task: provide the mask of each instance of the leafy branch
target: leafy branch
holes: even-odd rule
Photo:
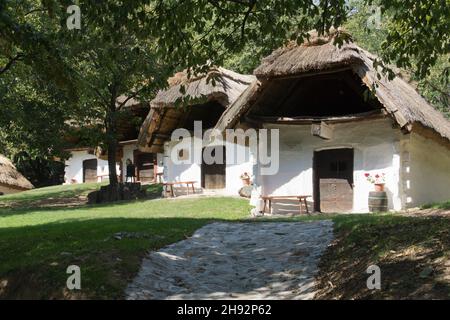
[[[1,67],[0,68],[0,75],[4,74],[7,70],[8,70],[18,61],[22,60],[24,56],[23,54],[17,54],[16,56],[12,57],[11,56],[5,66]]]

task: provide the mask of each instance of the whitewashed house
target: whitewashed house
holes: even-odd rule
[[[287,196],[308,195],[311,209],[324,212],[368,212],[368,193],[374,190],[374,186],[365,175],[385,175],[385,190],[388,195],[388,210],[400,210],[429,202],[450,200],[450,123],[445,117],[426,102],[409,83],[397,76],[391,82],[383,75],[379,80],[373,66],[374,56],[353,43],[348,43],[339,48],[333,44],[334,36],[324,37],[313,35],[310,40],[301,45],[291,44],[272,52],[253,73],[259,81],[247,89],[238,101],[226,110],[216,126],[218,130],[223,131],[228,128],[247,127],[279,130],[279,170],[275,175],[261,176],[258,166],[253,167],[255,187],[252,202],[261,211],[260,196]],[[283,212],[283,203],[273,206],[273,212]]]
[[[155,154],[138,151],[137,140],[140,127],[149,110],[148,105],[140,103],[134,99],[130,99],[126,104],[122,115],[118,121],[118,136],[119,140],[116,157],[117,159],[116,168],[118,175],[119,181],[125,182],[126,174],[126,163],[128,159],[132,161],[136,168],[136,181],[144,183],[154,182],[157,176],[158,168]],[[76,134],[80,130],[74,130],[74,134],[67,137],[73,147],[66,149],[71,155],[65,162],[65,184],[70,184],[96,182],[101,182],[109,179],[109,170],[107,158],[107,154],[98,147],[92,146],[86,146]],[[121,103],[123,96],[118,98],[118,103]]]
[[[251,83],[256,81],[255,77],[247,75],[242,75],[220,67],[210,69],[207,73],[197,76],[188,77],[186,72],[181,72],[169,79],[169,89],[160,91],[150,104],[151,109],[141,129],[138,143],[140,151],[158,154],[158,166],[163,167],[162,178],[163,182],[183,182],[192,181],[197,190],[219,190],[224,194],[237,195],[243,184],[240,177],[243,173],[251,171],[250,154],[246,146],[236,146],[247,155],[244,161],[237,162],[227,157],[226,145],[217,141],[202,144],[202,135],[208,129],[213,128],[223,113],[241,94]],[[194,153],[201,154],[205,150],[209,152],[221,152],[225,155],[223,163],[208,164],[201,159],[195,162]],[[181,129],[192,137],[173,141],[171,136],[175,129]],[[194,135],[194,127],[195,121],[201,121],[201,129],[196,131],[198,136]]]
[[[70,153],[70,157],[65,162],[65,184],[101,182],[109,180],[109,168],[107,158],[105,154],[99,154],[98,149],[86,147],[67,149]],[[137,139],[129,141],[123,141],[119,142],[119,157],[116,164],[116,169],[119,176],[119,181],[125,181],[126,177],[126,163],[129,158],[136,165],[136,181],[143,182],[152,182],[156,180],[155,174],[158,170],[156,162],[156,156],[148,153],[143,153],[139,151],[136,144]]]

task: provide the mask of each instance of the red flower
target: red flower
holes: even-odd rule
[[[375,176],[375,178],[379,178],[380,177],[377,173]]]
[[[366,176],[364,177],[369,177],[371,175],[368,173],[363,174]]]

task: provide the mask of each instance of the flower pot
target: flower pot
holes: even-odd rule
[[[242,181],[244,186],[249,186],[250,184],[250,178],[243,178]]]
[[[384,190],[384,184],[375,184],[375,191],[378,192],[383,192]]]

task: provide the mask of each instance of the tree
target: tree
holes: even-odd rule
[[[19,170],[36,186],[48,185],[53,181],[59,181],[60,172],[65,170],[53,158],[58,157],[65,157],[65,145],[62,137],[67,128],[65,121],[69,117],[70,107],[70,102],[66,101],[65,94],[55,87],[51,81],[44,80],[37,77],[30,66],[21,63],[13,65],[10,70],[0,78],[0,152],[13,160]]]
[[[375,2],[371,5],[366,5],[364,0],[353,0],[349,4],[352,9],[348,19],[344,26],[352,35],[355,41],[364,48],[373,53],[383,55],[383,46],[387,45],[388,28],[393,22],[394,16],[391,11],[384,11],[382,15],[378,17],[380,19],[379,24],[375,26],[367,23],[371,17],[377,14],[379,6],[379,1]],[[410,66],[403,66],[404,71],[412,82],[416,82],[417,89],[428,101],[448,117],[450,117],[450,85],[449,81],[450,63],[450,53],[444,53],[439,55],[435,62],[429,69],[428,74],[422,75],[414,72],[414,66],[420,58],[416,57],[410,59]]]
[[[105,11],[105,15],[100,24],[96,14],[84,16],[85,29],[68,34],[64,40],[71,45],[71,51],[69,55],[74,71],[73,79],[82,92],[79,103],[90,112],[84,117],[77,117],[81,127],[86,127],[86,123],[100,123],[104,130],[104,134],[99,142],[107,151],[109,167],[109,179],[112,200],[117,195],[116,191],[118,182],[116,169],[117,139],[117,121],[121,113],[129,101],[139,99],[143,100],[150,95],[154,94],[156,88],[161,86],[160,82],[168,76],[167,69],[163,67],[154,52],[154,45],[150,38],[139,40],[132,25],[128,24],[120,25],[117,21],[118,17],[114,16],[109,17]]]
[[[64,54],[56,36],[59,29],[59,23],[56,23],[52,13],[51,1],[44,1],[34,0],[20,1],[0,0],[0,77],[4,77],[7,72],[15,65],[21,63],[30,66],[34,72],[38,73],[39,77],[48,81],[52,81],[60,87],[65,87],[68,92],[75,93],[69,77],[69,67],[64,60]]]
[[[342,26],[348,20],[350,8],[347,1],[341,0],[286,0],[172,0],[98,1],[82,0],[78,1],[81,11],[81,30],[67,30],[65,23],[68,16],[66,9],[72,2],[67,0],[28,0],[16,1],[0,0],[0,34],[2,38],[0,49],[1,77],[12,70],[11,66],[20,63],[27,64],[44,79],[54,82],[58,87],[73,87],[66,91],[66,96],[73,95],[75,99],[65,99],[71,102],[72,118],[82,123],[102,124],[105,130],[103,142],[108,151],[111,190],[116,189],[117,181],[115,169],[117,141],[116,125],[118,114],[129,99],[144,100],[166,85],[166,79],[175,71],[187,68],[193,73],[205,71],[210,64],[236,63],[244,60],[247,68],[255,62],[255,55],[248,54],[240,55],[244,50],[255,50],[259,54],[265,54],[285,43],[286,39],[301,41],[308,37],[308,31],[314,28],[324,34],[332,27]],[[409,67],[419,76],[427,75],[440,57],[448,51],[449,39],[449,9],[448,0],[417,1],[379,0],[384,12],[392,12],[392,19],[386,28],[386,37],[381,47],[381,57],[402,67]],[[363,4],[372,4],[373,0],[364,0]],[[339,41],[345,41],[345,34],[341,34]],[[125,100],[116,101],[119,96],[126,96]]]
[[[20,171],[36,186],[43,186],[60,180],[64,167],[56,161],[54,157],[64,157],[64,141],[61,137],[67,128],[65,121],[70,117],[70,113],[76,99],[76,91],[69,77],[70,66],[65,63],[64,57],[55,33],[59,25],[48,15],[40,1],[12,1],[0,0],[0,153],[4,154],[13,160]]]

